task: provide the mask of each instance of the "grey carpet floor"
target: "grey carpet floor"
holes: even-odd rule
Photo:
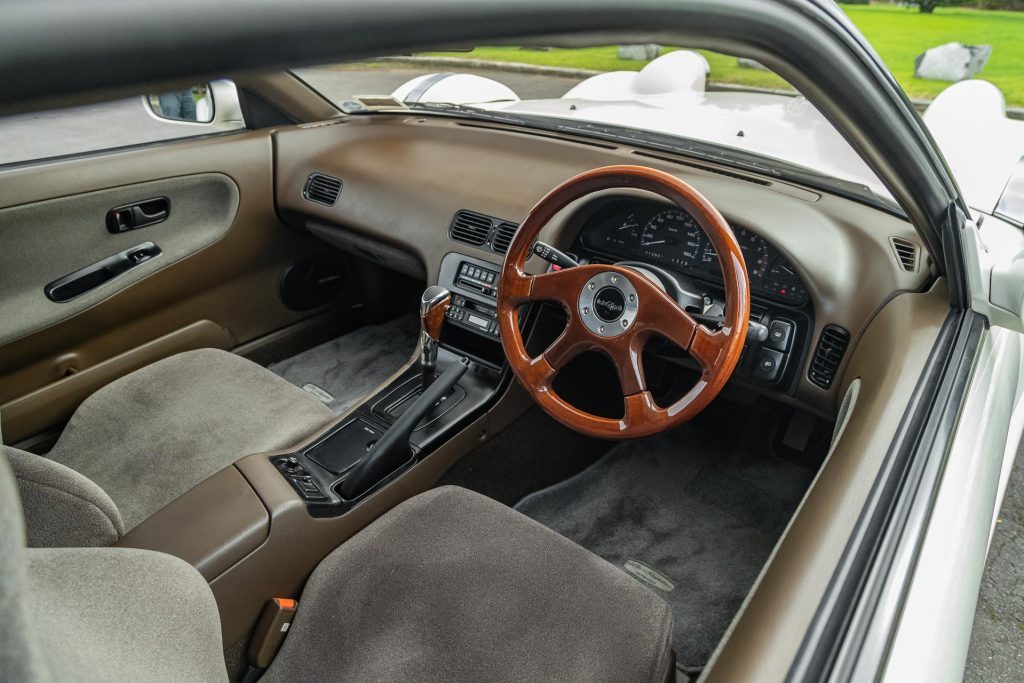
[[[267,367],[273,372],[300,387],[312,384],[331,395],[332,401],[325,400],[315,391],[311,393],[321,399],[336,413],[341,413],[372,391],[406,363],[416,350],[419,321],[415,315],[406,315],[382,324],[366,326]]]
[[[813,477],[813,471],[765,453],[774,427],[769,417],[756,415],[726,418],[705,416],[673,432],[616,446],[592,466],[571,479],[529,495],[516,505],[517,509],[620,567],[640,562],[664,576],[673,586],[652,589],[671,605],[675,617],[674,646],[681,667],[704,666],[735,615]]]

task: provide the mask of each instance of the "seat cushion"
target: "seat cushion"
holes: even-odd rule
[[[395,508],[330,554],[314,571],[301,597],[298,613],[280,653],[262,681],[388,680],[463,681],[510,680],[662,681],[671,665],[670,638],[673,614],[662,600],[626,574],[572,542],[498,502],[460,488],[442,487],[415,497]]]
[[[330,410],[312,396],[256,364],[228,352],[204,348],[172,356],[127,375],[94,393],[79,407],[48,457],[82,474],[104,489],[119,509],[127,531],[201,481],[248,454],[280,449],[297,443],[334,418]]]

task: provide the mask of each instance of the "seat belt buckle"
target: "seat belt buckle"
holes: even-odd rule
[[[265,669],[272,661],[284,640],[293,620],[298,604],[296,600],[289,598],[273,598],[266,604],[255,629],[248,651],[248,659],[251,666],[257,669]]]

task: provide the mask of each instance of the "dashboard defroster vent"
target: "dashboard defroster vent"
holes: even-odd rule
[[[890,237],[889,240],[895,255],[904,271],[915,272],[918,267],[919,246],[913,242],[899,237]]]
[[[449,229],[449,235],[454,240],[475,246],[481,246],[488,240],[492,227],[492,219],[484,215],[465,210],[460,210],[455,215]]]
[[[519,226],[510,222],[502,222],[496,228],[491,243],[492,248],[495,252],[502,253],[506,253],[511,242]]]
[[[303,189],[303,197],[309,201],[321,204],[327,206],[333,206],[336,202],[342,190],[343,184],[340,179],[320,173],[313,173],[308,177]]]
[[[850,341],[850,333],[842,327],[830,324],[825,326],[818,341],[811,363],[808,375],[809,380],[816,385],[827,390],[833,382],[837,371]]]

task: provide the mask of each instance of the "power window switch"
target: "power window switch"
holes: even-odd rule
[[[784,357],[782,353],[773,349],[761,348],[758,353],[752,375],[757,379],[769,382],[774,382],[778,380],[780,373]]]
[[[292,477],[291,480],[302,497],[308,500],[325,500],[326,496],[312,477],[308,476]]]

